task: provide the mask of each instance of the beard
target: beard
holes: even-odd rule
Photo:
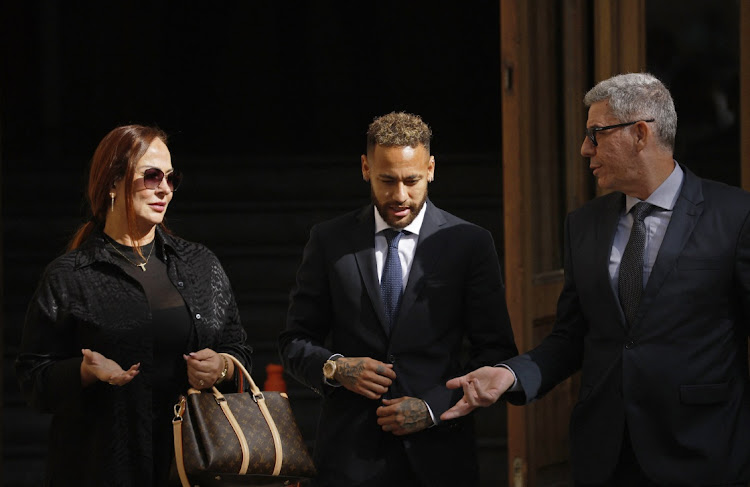
[[[408,205],[409,210],[410,210],[408,215],[399,218],[391,213],[388,208],[394,206],[401,206],[396,202],[383,202],[379,201],[371,188],[371,199],[378,212],[386,223],[393,228],[402,229],[409,225],[417,216],[421,211],[427,199],[427,192],[426,190],[419,201]]]

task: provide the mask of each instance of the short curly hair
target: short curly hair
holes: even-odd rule
[[[428,125],[422,120],[420,116],[404,112],[391,112],[391,113],[375,118],[369,126],[367,133],[367,150],[369,154],[376,145],[388,147],[398,147],[407,146],[416,147],[421,144],[429,151],[432,132]]]

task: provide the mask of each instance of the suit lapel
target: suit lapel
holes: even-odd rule
[[[374,219],[373,206],[369,205],[363,209],[358,216],[352,236],[354,249],[360,249],[355,251],[355,258],[358,266],[362,281],[382,326],[387,335],[388,333],[388,326],[382,301],[381,294],[377,272],[377,267],[375,258],[374,239],[375,224]]]
[[[622,326],[627,327],[626,322],[618,296],[613,287],[609,271],[609,264],[613,242],[619,222],[625,203],[625,196],[620,193],[612,195],[607,202],[604,209],[599,215],[599,219],[596,226],[597,232],[596,252],[595,259],[596,265],[592,267],[599,273],[596,280],[602,283],[601,286],[604,291],[605,298],[609,301],[612,308],[618,310],[618,314]]]
[[[446,223],[446,219],[438,209],[428,200],[424,219],[420,231],[417,245],[406,287],[403,294],[398,316],[393,328],[394,332],[398,329],[404,316],[408,315],[409,310],[414,304],[424,284],[424,278],[434,266],[444,246],[430,246],[432,250],[428,251],[421,243],[433,236]]]
[[[683,166],[681,166],[685,174],[682,188],[680,194],[673,210],[672,216],[659,251],[652,271],[643,294],[640,305],[639,315],[651,307],[667,277],[675,267],[677,260],[694,229],[703,211],[703,198],[701,180]]]

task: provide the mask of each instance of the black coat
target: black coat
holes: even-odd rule
[[[47,267],[27,312],[21,349],[16,362],[16,369],[23,394],[35,409],[53,414],[47,474],[47,485],[116,486],[151,486],[154,453],[152,449],[152,416],[153,339],[147,328],[153,325],[148,300],[140,284],[122,270],[104,246],[106,241],[101,231],[96,231],[80,248],[62,255]],[[218,260],[206,247],[169,235],[157,228],[155,255],[165,261],[169,278],[184,300],[193,324],[187,352],[207,348],[232,354],[249,367],[251,350],[245,344],[246,334],[240,323],[239,314],[229,281]],[[90,348],[119,363],[123,370],[140,361],[140,373],[127,385],[118,388],[100,381],[82,389],[80,373],[83,348]],[[186,376],[182,388],[188,388]],[[165,428],[172,428],[167,419]]]
[[[291,297],[286,330],[280,337],[281,356],[286,372],[324,396],[315,451],[320,485],[398,485],[405,480],[400,467],[406,462],[423,484],[433,486],[477,486],[477,461],[471,420],[464,419],[442,423],[421,432],[400,437],[381,431],[375,412],[381,402],[364,398],[342,387],[335,388],[323,383],[322,365],[334,352],[352,357],[367,356],[393,365],[397,378],[387,394],[392,398],[410,396],[425,400],[439,422],[439,415],[455,404],[463,393],[446,389],[445,381],[484,365],[493,365],[517,353],[506,307],[500,265],[490,232],[428,204],[397,320],[389,332],[381,297],[375,258],[375,223],[372,205],[313,227]],[[461,355],[465,338],[470,345],[466,358]]]

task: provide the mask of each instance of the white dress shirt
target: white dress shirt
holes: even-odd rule
[[[426,201],[421,210],[412,222],[402,229],[408,232],[401,237],[398,244],[399,256],[401,262],[402,274],[402,282],[405,290],[415,253],[420,230],[423,222],[425,213],[428,204]],[[375,240],[374,244],[377,269],[379,282],[381,279],[385,260],[387,256],[388,246],[386,238],[382,231],[391,228],[381,216],[376,207],[373,207],[375,218]]]

